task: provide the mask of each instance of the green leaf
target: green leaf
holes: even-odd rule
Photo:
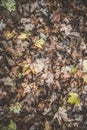
[[[16,123],[15,123],[11,120],[9,125],[6,126],[2,126],[4,127],[0,129],[2,130],[17,130],[17,128]]]
[[[16,5],[15,0],[1,0],[1,6],[2,6],[8,10],[9,10],[9,12],[16,10],[16,8],[15,3]]]
[[[17,123],[15,123],[11,120],[9,125],[7,126],[8,130],[16,130],[17,129],[16,124]]]
[[[22,73],[19,72],[18,75],[19,80],[22,76]]]
[[[19,102],[14,103],[16,104],[11,104],[9,109],[11,109],[9,110],[15,113],[18,113],[19,114],[21,110],[22,106]]]
[[[69,97],[67,101],[67,102],[71,104],[75,104],[77,107],[80,103],[80,99],[77,93],[72,93],[74,92],[70,93],[69,92]]]

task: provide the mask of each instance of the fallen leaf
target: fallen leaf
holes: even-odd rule
[[[29,35],[26,33],[22,33],[17,37],[22,40],[27,39]]]
[[[70,93],[69,92],[69,96],[70,96],[67,101],[67,102],[71,104],[75,104],[77,107],[80,103],[80,99],[77,93],[72,93],[74,92]]]
[[[67,114],[67,110],[63,107],[59,107],[58,112],[56,112],[53,119],[58,119],[58,121],[60,125],[62,124],[62,120],[64,120],[66,122],[71,122],[71,120],[68,116]]]
[[[84,75],[83,78],[84,83],[87,84],[87,75]]]
[[[8,40],[12,39],[14,36],[14,32],[7,31],[4,33],[4,37]]]
[[[63,24],[61,26],[61,31],[64,31],[67,37],[71,32],[72,28],[71,25],[67,24],[69,25]]]
[[[24,90],[21,88],[19,89],[17,89],[17,94],[18,92],[17,97],[19,101],[20,99],[23,95]]]
[[[40,39],[35,41],[35,46],[39,48],[42,48],[45,43],[45,42],[42,38]]]
[[[45,124],[45,130],[52,130],[52,128],[49,122],[50,121],[46,121]]]
[[[82,67],[84,72],[87,72],[87,60],[83,60]]]

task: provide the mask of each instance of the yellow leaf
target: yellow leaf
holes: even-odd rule
[[[42,38],[40,39],[35,41],[35,46],[39,48],[43,48],[41,47],[43,46],[45,42]]]
[[[17,37],[22,40],[29,38],[28,37],[28,35],[26,33],[22,33]]]
[[[52,130],[51,126],[48,120],[47,122],[46,120],[45,125],[45,130]]]
[[[4,35],[7,40],[8,40],[14,37],[14,32],[6,31]]]
[[[31,71],[30,66],[26,64],[23,66],[22,73],[23,77],[24,76],[30,73]]]
[[[74,92],[70,93],[69,92],[69,96],[70,96],[67,101],[67,102],[71,104],[75,104],[77,107],[80,103],[80,99],[77,93],[72,93]]]
[[[72,74],[75,74],[77,72],[77,68],[76,68],[73,66],[71,70]]]
[[[87,75],[84,75],[83,78],[84,83],[86,83],[87,85]]]

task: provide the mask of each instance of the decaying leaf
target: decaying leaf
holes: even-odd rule
[[[19,102],[14,103],[16,104],[11,104],[9,110],[10,108],[10,112],[11,111],[14,113],[18,113],[19,114],[21,110],[22,106]]]
[[[47,122],[46,120],[45,125],[45,129],[43,130],[52,130],[52,128],[48,120]]]
[[[42,38],[40,39],[35,41],[35,46],[39,48],[42,48],[45,43],[45,42]]]
[[[80,103],[80,99],[77,93],[72,93],[74,92],[70,93],[69,92],[69,96],[70,96],[67,101],[67,102],[71,104],[75,104],[77,107]]]
[[[19,89],[17,89],[18,94],[17,95],[18,100],[20,100],[20,99],[23,95],[24,90],[21,88]]]
[[[71,25],[67,24],[69,25],[64,24],[61,24],[61,31],[65,31],[66,36],[68,36],[71,32],[72,29]]]
[[[83,67],[83,71],[86,72],[87,72],[87,60],[83,60],[82,67]]]
[[[72,119],[68,118],[67,111],[64,107],[59,107],[58,112],[56,112],[53,119],[58,119],[59,124],[61,125],[63,119],[65,122],[71,122],[71,120]]]

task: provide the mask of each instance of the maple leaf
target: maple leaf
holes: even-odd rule
[[[42,38],[40,39],[35,41],[35,46],[39,48],[43,48],[41,47],[43,46],[45,42]]]
[[[74,92],[70,93],[69,92],[69,96],[70,96],[67,101],[67,102],[71,104],[75,104],[77,107],[80,103],[80,99],[77,93],[72,93]]]

